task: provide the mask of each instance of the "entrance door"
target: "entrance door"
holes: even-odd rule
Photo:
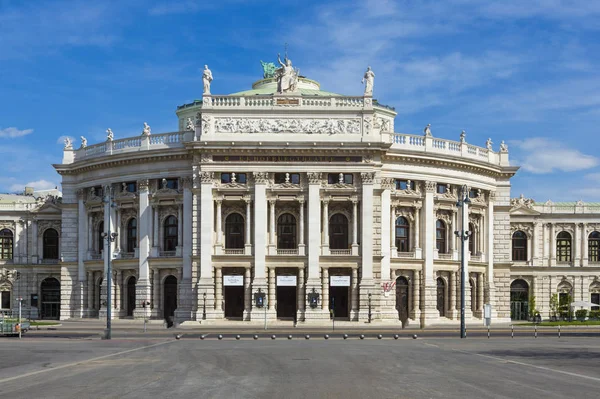
[[[334,313],[335,318],[349,318],[349,287],[345,286],[334,286],[330,288],[330,309],[332,309]]]
[[[528,320],[528,304],[529,298],[528,289],[528,285],[526,281],[519,279],[511,283],[510,294],[511,316],[511,320]]]
[[[297,295],[296,286],[277,286],[276,294],[277,302],[277,317],[281,319],[294,319],[296,315],[297,303]]]
[[[225,310],[225,317],[232,319],[243,319],[244,301],[244,286],[224,286]]]
[[[132,276],[127,281],[127,311],[126,315],[129,316],[133,316],[133,312],[136,306],[136,291],[135,293],[136,278]]]
[[[60,282],[54,278],[47,278],[41,282],[41,304],[40,315],[42,319],[59,319],[60,315]]]
[[[177,306],[177,278],[171,275],[165,278],[164,284],[163,309],[164,313],[163,317],[167,320],[172,320],[174,317],[174,313]]]
[[[408,280],[404,277],[399,277],[396,281],[396,308],[398,312],[399,320],[404,323],[408,318],[409,314],[409,303],[408,298],[409,289]]]

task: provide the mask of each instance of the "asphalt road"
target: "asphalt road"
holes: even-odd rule
[[[243,339],[203,340],[184,337],[180,340],[167,339],[143,340],[130,339],[98,340],[35,338],[20,340],[0,340],[0,396],[14,398],[152,398],[156,397],[233,398],[487,398],[597,398],[600,379],[600,343],[597,338],[535,339],[416,339],[337,338],[323,339]]]

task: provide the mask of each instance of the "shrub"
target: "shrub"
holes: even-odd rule
[[[576,318],[580,321],[584,321],[587,315],[587,309],[579,309],[581,310],[576,310],[575,314]]]
[[[592,320],[599,320],[600,318],[600,310],[591,310],[589,313],[589,319]]]

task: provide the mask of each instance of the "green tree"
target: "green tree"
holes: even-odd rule
[[[554,293],[556,294],[552,294],[550,300],[549,304],[551,312],[551,317],[556,317],[558,310],[559,307],[558,294]]]
[[[535,295],[531,295],[529,298],[528,309],[529,307],[529,316],[532,320],[534,318],[537,313],[536,304],[536,299]]]

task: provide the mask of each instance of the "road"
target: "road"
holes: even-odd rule
[[[0,366],[0,396],[14,398],[139,398],[162,397],[237,398],[478,398],[597,398],[600,380],[600,343],[594,338],[454,339],[367,338],[293,339],[191,339],[116,339],[109,341],[97,339],[30,338],[21,340],[0,340],[3,361]]]

